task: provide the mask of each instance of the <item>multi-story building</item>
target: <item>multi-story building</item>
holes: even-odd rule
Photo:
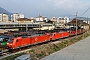
[[[43,16],[38,15],[40,16],[36,17],[36,21],[38,22],[42,22],[46,21],[47,23],[47,17]]]
[[[57,17],[57,23],[66,23],[70,22],[70,19],[68,17],[64,17],[63,19],[63,17],[59,17],[58,19]]]
[[[50,20],[53,22],[56,22],[57,20],[57,18],[56,17],[52,17]]]
[[[31,19],[25,18],[21,18],[17,19],[17,22],[20,23],[30,23],[31,21]]]
[[[90,24],[90,18],[85,18],[87,19],[84,20],[82,21],[88,24]]]
[[[21,14],[15,13],[11,15],[11,19],[13,22],[17,22],[17,19],[22,18],[24,18],[24,14]]]
[[[77,17],[77,19],[81,20],[86,23],[89,24],[90,24],[90,18],[88,17]]]
[[[65,25],[64,24],[69,22],[71,20],[67,17],[60,17],[56,18],[54,17],[50,20],[53,21],[55,26],[58,27],[65,27]]]
[[[8,22],[9,18],[7,14],[3,13],[0,13],[0,22]]]

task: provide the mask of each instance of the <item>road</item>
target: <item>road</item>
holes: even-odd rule
[[[90,36],[86,38],[85,39],[75,43],[76,44],[73,44],[65,48],[50,55],[45,57],[46,58],[40,59],[43,60],[90,60]]]

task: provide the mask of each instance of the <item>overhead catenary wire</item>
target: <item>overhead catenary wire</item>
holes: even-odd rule
[[[85,14],[90,8],[90,7],[81,15],[81,16]]]

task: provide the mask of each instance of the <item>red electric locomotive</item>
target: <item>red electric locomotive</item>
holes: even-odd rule
[[[9,39],[8,44],[7,42],[7,47],[9,47],[11,49],[15,49],[28,46],[31,45],[32,45],[45,42],[47,41],[54,40],[67,37],[71,36],[76,35],[76,30],[74,29],[75,30],[63,31],[51,31],[53,32],[49,31],[48,33],[44,32],[46,33],[37,33],[29,35],[23,35],[19,37],[16,37],[12,39]],[[79,29],[78,31],[77,29],[77,34],[82,34],[80,33],[84,32],[86,31],[84,29]],[[29,33],[28,32],[28,34],[29,34]]]
[[[57,32],[52,33],[51,40],[53,40],[63,38],[68,37],[70,35],[68,31],[64,31],[66,32],[63,31],[61,32],[59,32],[55,33]]]
[[[8,47],[12,49],[20,48],[23,47],[35,44],[41,43],[47,41],[51,40],[50,39],[50,35],[42,34],[36,34],[34,35],[30,35],[32,36],[26,35],[28,36],[23,36],[17,37],[13,39],[10,39],[7,44]]]

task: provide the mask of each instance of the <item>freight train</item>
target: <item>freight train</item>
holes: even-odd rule
[[[7,43],[8,50],[9,48],[11,50],[20,48],[28,46],[37,44],[45,42],[52,41],[63,38],[73,36],[77,34],[77,35],[80,34],[84,33],[86,31],[83,29],[77,29],[77,31],[76,33],[76,29],[71,29],[73,30],[69,29],[57,29],[59,30],[46,31],[42,31],[34,33],[29,34],[31,33],[24,34],[22,35],[23,34],[19,35],[17,36],[19,37],[10,38]]]

